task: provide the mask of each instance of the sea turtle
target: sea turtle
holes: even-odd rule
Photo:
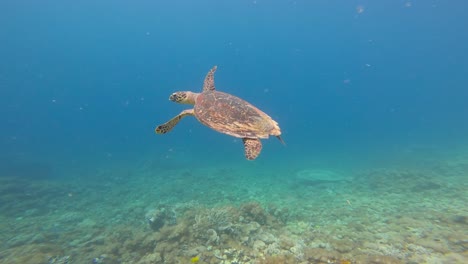
[[[284,144],[281,136],[281,131],[278,123],[265,113],[246,101],[230,94],[221,92],[215,90],[214,76],[217,66],[214,66],[207,74],[204,81],[203,89],[201,93],[196,93],[188,91],[182,91],[176,92],[170,95],[169,100],[177,103],[194,105],[193,109],[184,110],[179,114],[167,122],[156,127],[155,132],[158,134],[164,134],[170,131],[182,118],[190,115],[194,116],[203,124],[219,132],[242,139],[244,145],[245,157],[249,160],[253,160],[260,154],[262,147],[261,139],[266,139],[271,135],[275,136]]]

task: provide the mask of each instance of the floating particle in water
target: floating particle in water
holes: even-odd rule
[[[364,6],[360,5],[356,7],[356,12],[359,14],[363,13],[365,10]]]
[[[406,2],[405,4],[405,8],[406,7],[408,8],[412,6],[412,2]]]

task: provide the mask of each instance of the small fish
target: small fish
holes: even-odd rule
[[[191,263],[198,263],[200,259],[200,257],[199,256],[195,256],[191,258]]]

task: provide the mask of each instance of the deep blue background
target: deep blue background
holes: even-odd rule
[[[200,91],[205,73],[214,65],[219,66],[216,76],[217,88],[244,98],[265,111],[280,123],[288,147],[283,147],[275,140],[265,141],[265,150],[258,162],[269,163],[274,161],[354,153],[377,149],[384,153],[403,146],[458,146],[467,142],[468,81],[468,22],[466,1],[207,1],[1,1],[0,7],[0,156],[5,164],[17,159],[47,163],[52,167],[83,166],[106,160],[132,160],[146,157],[188,166],[193,162],[244,161],[240,140],[211,131],[191,119],[185,119],[172,133],[162,136],[154,135],[153,128],[186,108],[167,101],[169,94],[177,90]]]

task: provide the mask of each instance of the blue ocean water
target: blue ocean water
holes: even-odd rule
[[[261,204],[313,200],[309,190],[292,199],[290,193],[301,193],[300,188],[283,186],[284,181],[293,180],[305,169],[325,168],[350,174],[377,168],[424,171],[432,176],[428,189],[459,187],[445,202],[464,205],[468,167],[468,102],[468,38],[466,10],[468,6],[464,1],[323,1],[252,1],[177,0],[173,1],[21,1],[0,2],[0,178],[4,178],[2,221],[10,223],[28,218],[44,230],[55,221],[50,212],[80,211],[101,200],[121,200],[100,208],[140,207],[134,218],[115,220],[130,223],[144,222],[146,209],[159,200],[169,204],[195,201],[203,206],[214,206],[212,201],[217,200],[242,207],[242,202],[253,200]],[[205,75],[214,64],[218,66],[215,77],[216,89],[243,98],[264,111],[280,124],[286,147],[274,138],[263,141],[263,151],[255,161],[245,161],[241,140],[211,130],[190,117],[184,119],[167,135],[156,135],[153,129],[191,106],[175,104],[167,99],[175,91],[201,91]],[[136,247],[115,253],[111,248],[92,253],[98,258],[102,253],[109,257],[96,260],[81,251],[86,243],[82,241],[56,250],[64,239],[74,240],[85,235],[68,231],[45,231],[43,240],[24,239],[17,243],[18,234],[3,234],[4,241],[12,241],[1,248],[0,263],[58,263],[68,256],[76,263],[161,263],[156,260],[144,262],[143,257],[160,252]],[[411,256],[375,250],[398,261],[425,263],[462,263],[466,257],[466,230],[459,243],[444,237],[449,245],[444,250],[414,242]],[[97,196],[45,209],[36,218],[24,213],[38,208],[18,194],[33,193],[42,204],[74,196],[88,191]],[[337,193],[339,189],[352,197],[370,181],[360,179],[345,186],[318,188],[317,192]],[[451,209],[457,220],[445,234],[466,228],[467,210],[462,206]],[[199,250],[196,254],[173,253],[186,261],[198,254],[201,263],[231,263]],[[364,263],[353,250],[340,253],[336,263],[348,259],[353,263]],[[36,252],[39,247],[42,256],[19,260],[16,250]],[[113,226],[91,210],[88,215],[99,226]],[[291,225],[307,218],[291,206]],[[416,259],[416,246],[427,249],[426,258]],[[249,188],[250,180],[262,188],[242,194],[241,190]],[[322,242],[301,247],[338,250],[324,246]],[[298,264],[305,260],[304,256],[289,250]],[[438,193],[424,193],[424,199],[437,200]],[[242,262],[268,261],[258,255]],[[444,185],[447,174],[454,177],[451,184]],[[284,253],[264,251],[266,257]],[[442,214],[443,205],[430,209]],[[368,189],[372,193],[379,184],[374,182]],[[43,249],[42,244],[53,243],[52,249]],[[177,263],[166,253],[166,263]],[[134,233],[145,229],[135,223]],[[36,184],[50,186],[36,191]],[[151,186],[159,188],[157,193],[151,193]],[[64,224],[74,225],[73,218]],[[323,263],[309,258],[310,263]],[[129,256],[126,251],[140,254]],[[450,253],[452,259],[442,259]]]

